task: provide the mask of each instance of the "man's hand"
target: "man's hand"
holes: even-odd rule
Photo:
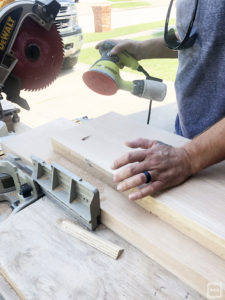
[[[118,40],[109,40],[112,41],[116,44],[111,51],[111,55],[116,55],[125,50],[126,51],[130,54],[137,60],[147,59],[158,58],[177,58],[178,56],[177,51],[172,50],[166,47],[164,41],[164,37],[150,39],[142,41],[137,41],[128,39]],[[106,41],[102,41],[96,45],[96,49],[99,49],[99,46]]]
[[[131,148],[142,148],[135,151],[130,152],[122,156],[115,161],[111,167],[112,169],[116,169],[123,167],[114,177],[114,181],[118,183],[117,190],[121,192],[128,190],[132,188],[139,187],[139,190],[130,194],[129,197],[130,200],[136,200],[144,197],[148,195],[153,195],[165,189],[179,184],[186,180],[192,173],[190,157],[189,156],[184,148],[176,148],[158,141],[154,141],[140,138],[134,141],[128,142],[125,144]],[[151,176],[151,182],[146,185],[146,177],[143,171],[148,171]]]
[[[128,39],[125,39],[121,40],[109,40],[116,44],[112,49],[110,52],[111,55],[116,55],[123,51],[126,51],[130,53],[134,58],[138,60],[142,59],[141,52],[142,54],[142,43],[138,41]],[[96,49],[99,49],[100,44],[106,42],[104,41],[102,42],[101,42],[96,45]]]

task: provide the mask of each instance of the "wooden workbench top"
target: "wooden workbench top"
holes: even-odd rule
[[[115,234],[101,225],[96,232],[96,234],[121,246],[125,249],[121,257],[116,261],[64,232],[60,228],[61,219],[71,219],[68,214],[49,199],[43,198],[14,216],[8,219],[0,224],[0,245],[4,245],[0,250],[0,271],[9,282],[20,297],[24,299],[111,299],[154,299],[185,299],[202,299],[198,294],[189,288],[175,277]],[[0,294],[1,292],[1,281],[0,283]]]

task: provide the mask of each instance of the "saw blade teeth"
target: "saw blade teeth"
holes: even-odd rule
[[[42,27],[36,22],[28,17],[24,20],[13,46],[13,51],[18,61],[12,73],[21,80],[23,89],[27,91],[36,91],[48,87],[57,77],[61,69],[63,58],[63,44],[62,39],[54,23],[52,25],[49,31]]]
[[[41,87],[31,88],[27,88],[23,90],[27,91],[39,91],[48,87],[56,80],[58,76],[55,76],[55,78],[52,78],[52,81],[47,83]]]

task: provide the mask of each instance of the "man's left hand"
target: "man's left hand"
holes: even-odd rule
[[[121,192],[137,187],[139,188],[138,190],[129,194],[129,200],[136,200],[144,197],[148,195],[153,195],[158,193],[163,190],[181,183],[191,176],[192,173],[191,168],[191,161],[185,149],[181,147],[179,148],[173,147],[158,141],[154,141],[140,138],[134,141],[128,142],[125,144],[131,148],[142,148],[137,150],[129,152],[116,160],[111,167],[113,170],[121,168],[114,176],[114,181],[118,183],[117,190]],[[146,176],[143,172],[145,171],[149,172],[152,180],[146,184]]]

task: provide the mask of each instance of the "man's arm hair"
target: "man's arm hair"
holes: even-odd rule
[[[189,156],[191,161],[192,169],[192,175],[207,167],[223,160],[225,160],[225,118],[224,118],[211,127],[200,135],[196,137],[192,140],[184,145],[184,148]]]

